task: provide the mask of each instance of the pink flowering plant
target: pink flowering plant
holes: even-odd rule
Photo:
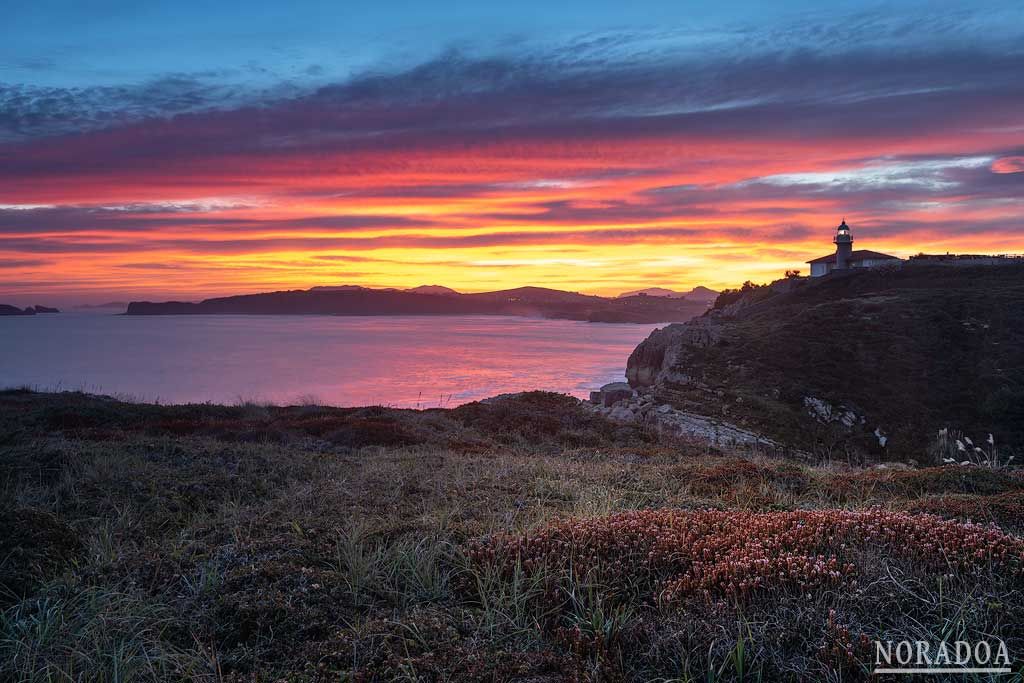
[[[912,562],[918,569],[938,576],[954,572],[992,571],[1019,574],[1024,560],[1024,541],[994,527],[942,519],[934,515],[894,512],[876,508],[863,511],[825,510],[775,512],[652,510],[630,511],[599,518],[559,520],[525,535],[496,536],[471,545],[468,554],[473,562],[522,567],[525,571],[591,577],[608,585],[648,587],[651,599],[670,603],[690,599],[750,601],[781,591],[805,593],[828,587],[856,587],[861,571],[857,560],[870,550]]]

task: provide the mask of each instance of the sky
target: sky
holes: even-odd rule
[[[733,286],[745,280],[768,281],[830,251],[835,227],[844,217],[854,230],[855,246],[906,257],[919,252],[1024,253],[1024,4],[1017,2],[578,2],[294,2],[271,5],[223,2],[39,2],[8,8],[0,50],[0,302],[24,305],[174,299],[341,284],[406,287],[439,283],[467,292],[536,285],[607,295],[644,287]]]

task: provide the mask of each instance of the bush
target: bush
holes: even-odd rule
[[[740,300],[745,295],[750,292],[765,288],[769,285],[759,285],[747,280],[740,288],[734,289],[725,289],[721,291],[713,303],[712,310],[719,310]]]

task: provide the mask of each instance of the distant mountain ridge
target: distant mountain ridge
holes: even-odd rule
[[[696,286],[691,291],[686,294],[686,298],[692,301],[701,301],[709,303],[713,303],[720,293],[719,291],[702,286]]]
[[[403,291],[414,293],[438,295],[443,296],[449,296],[458,295],[461,293],[449,287],[438,285],[420,285],[420,286],[407,289]]]
[[[425,285],[408,290],[378,289],[344,285],[212,298],[197,303],[176,301],[162,302],[130,302],[125,315],[183,315],[206,314],[333,315],[506,315],[606,322],[652,323],[685,321],[706,311],[706,304],[682,299],[642,296],[610,298],[539,287],[526,287],[482,293],[463,293],[438,285]]]
[[[661,287],[653,287],[621,293],[618,298],[625,298],[633,296],[644,296],[683,299],[708,303],[713,302],[717,297],[719,292],[703,286],[698,286],[687,292],[679,291]]]
[[[325,286],[315,286],[306,291],[314,292],[345,291],[353,292],[359,291],[411,292],[410,293],[442,295],[448,296],[461,294],[461,293],[451,288],[440,285],[422,285],[415,287],[403,289],[391,287],[383,288],[374,288],[357,285],[329,285]]]

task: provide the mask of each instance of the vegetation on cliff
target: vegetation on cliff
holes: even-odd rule
[[[725,292],[713,311],[695,321],[658,330],[631,355],[627,374],[634,385],[648,386],[660,400],[680,408],[725,419],[824,458],[924,461],[929,444],[941,428],[950,428],[981,440],[992,434],[1003,452],[1018,453],[1024,441],[1024,266],[955,267],[923,266],[848,272],[814,280],[790,278],[772,284]]]

